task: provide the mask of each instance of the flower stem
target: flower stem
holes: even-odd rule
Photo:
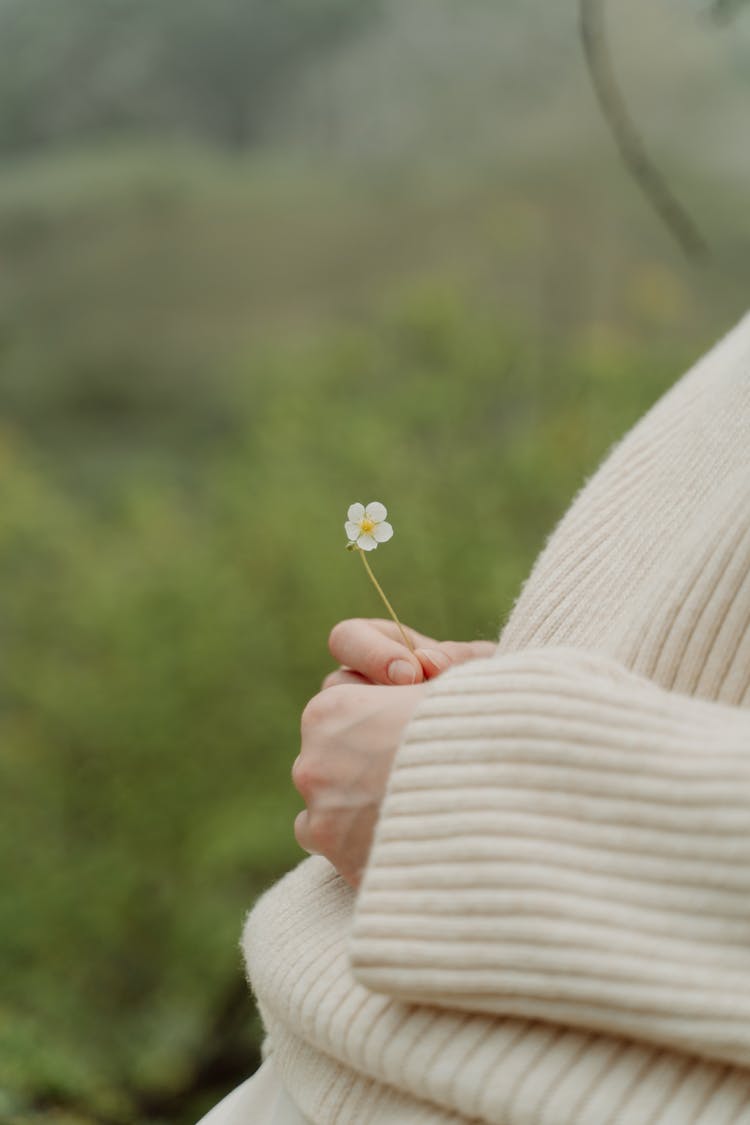
[[[397,626],[406,645],[410,652],[414,655],[415,649],[397,616],[375,576],[367,559],[366,554],[361,548],[357,548],[357,551],[360,556],[368,574],[379,594],[391,617]]]

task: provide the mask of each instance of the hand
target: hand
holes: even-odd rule
[[[341,667],[327,676],[323,682],[323,689],[346,684],[410,685],[434,678],[449,667],[477,658],[492,656],[497,645],[486,641],[457,642],[436,640],[407,627],[405,629],[416,651],[413,655],[406,646],[396,624],[388,619],[367,619],[355,618],[339,622],[333,629],[329,638],[329,650]]]
[[[357,887],[369,855],[374,830],[393,760],[406,727],[426,690],[426,684],[398,688],[345,682],[320,692],[309,701],[301,717],[302,747],[292,771],[292,779],[308,807],[295,818],[295,836],[302,849],[326,856],[351,886]]]

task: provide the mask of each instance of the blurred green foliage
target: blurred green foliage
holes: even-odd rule
[[[30,148],[104,131],[107,143],[0,164],[0,849],[4,893],[0,898],[0,1122],[54,1125],[188,1124],[256,1065],[260,1032],[243,979],[237,940],[245,913],[259,893],[300,857],[291,833],[298,802],[287,777],[297,750],[299,712],[330,666],[325,639],[335,620],[382,612],[360,565],[343,550],[345,509],[355,500],[386,502],[397,535],[372,562],[403,619],[437,637],[495,637],[546,535],[611,444],[743,309],[750,268],[738,230],[746,219],[746,191],[727,182],[717,208],[710,177],[685,176],[711,227],[718,265],[699,277],[688,272],[614,164],[605,168],[583,147],[504,159],[478,173],[445,155],[444,167],[338,166],[286,145],[231,159],[185,144],[112,144],[111,133],[137,127],[250,143],[295,73],[364,19],[365,4],[66,1],[62,26],[57,0],[0,0],[0,148]]]
[[[273,333],[226,369],[180,380],[158,364],[123,379],[120,366],[75,365],[81,341],[48,357],[16,342],[36,379],[23,384],[12,361],[1,369],[6,421],[0,440],[0,613],[3,635],[0,723],[1,846],[4,870],[0,943],[5,974],[0,1019],[0,1083],[19,1122],[24,1105],[86,1106],[94,1121],[160,1120],[143,1114],[158,1092],[185,1089],[219,998],[240,976],[237,940],[243,914],[258,892],[299,856],[290,834],[297,803],[287,778],[297,747],[298,714],[327,668],[326,633],[339,617],[381,612],[361,569],[344,550],[343,517],[351,501],[381,498],[388,504],[397,537],[376,559],[377,570],[404,619],[439,636],[494,636],[542,539],[609,444],[675,378],[686,356],[678,344],[638,351],[611,331],[602,347],[590,330],[549,342],[501,319],[460,284],[432,280],[402,285],[368,317],[287,339]],[[248,1002],[235,1050],[253,1061],[253,1026]],[[193,1121],[201,1105],[187,1101],[170,1120]],[[36,247],[17,253],[31,276]]]
[[[378,13],[378,0],[319,0],[313,5],[300,0],[162,0],[157,4],[145,0],[0,0],[0,153],[35,150],[46,145],[121,133],[159,134],[165,131],[211,140],[230,148],[243,148],[257,141],[283,94],[304,68]]]

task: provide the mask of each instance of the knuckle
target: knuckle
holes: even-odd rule
[[[308,701],[301,715],[301,729],[304,736],[311,733],[316,728],[334,722],[340,717],[347,694],[351,690],[351,686],[337,681],[328,688],[319,692]]]
[[[319,692],[308,701],[301,714],[301,729],[304,732],[317,725],[330,715],[331,710],[330,705],[329,694],[323,692]]]
[[[324,855],[333,851],[337,837],[337,821],[335,815],[328,811],[312,811],[308,818],[308,837],[312,844],[320,853]]]
[[[305,764],[303,756],[300,754],[295,760],[291,768],[291,779],[295,788],[299,791],[305,779]]]
[[[329,634],[328,643],[329,651],[335,656],[341,645],[350,631],[353,623],[357,619],[346,619],[336,623],[331,630]]]
[[[324,780],[321,760],[311,755],[300,754],[292,767],[292,781],[294,786],[303,798],[307,801],[312,794],[322,786]]]
[[[308,839],[307,822],[308,817],[306,811],[302,810],[296,817],[294,823],[294,835],[297,842],[301,847],[305,848]]]
[[[368,619],[360,617],[354,617],[341,620],[334,625],[329,634],[328,644],[331,654],[338,659],[338,655],[342,650],[350,647],[353,641],[358,642],[361,637],[367,634],[371,623]]]

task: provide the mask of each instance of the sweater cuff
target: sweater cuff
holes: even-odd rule
[[[750,1056],[750,711],[666,691],[608,658],[567,648],[546,648],[470,662],[433,681],[397,755],[356,908],[350,951],[353,973],[367,988],[417,1002],[555,1022],[631,1036],[747,1066]]]

